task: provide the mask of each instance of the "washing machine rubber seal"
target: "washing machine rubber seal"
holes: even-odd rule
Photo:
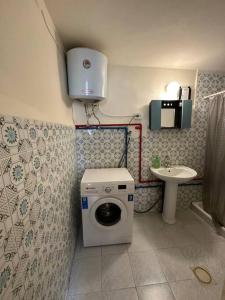
[[[105,197],[97,200],[92,206],[90,210],[89,216],[93,225],[105,230],[116,230],[118,229],[127,221],[128,215],[126,207],[122,201],[117,198],[111,197]],[[96,211],[102,204],[106,204],[107,203],[111,203],[117,205],[120,209],[121,210],[120,221],[113,225],[109,226],[103,225],[97,221],[96,216]]]

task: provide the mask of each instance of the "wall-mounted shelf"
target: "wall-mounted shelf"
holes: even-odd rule
[[[191,128],[192,110],[192,100],[152,100],[149,104],[149,127],[151,130],[168,129],[182,129]]]

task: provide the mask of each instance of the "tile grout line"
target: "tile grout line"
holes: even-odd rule
[[[134,276],[134,271],[131,263],[131,259],[129,251],[127,249],[128,258],[131,270],[133,280],[135,287],[136,288],[137,288]]]
[[[170,282],[168,282],[168,286],[174,298],[174,300],[178,300],[175,295],[171,287]]]
[[[101,285],[101,295],[103,295],[102,284],[102,273],[103,275],[102,268],[103,266],[102,261],[102,245],[101,247],[100,251],[101,249],[100,262],[100,277],[101,283],[100,281]]]

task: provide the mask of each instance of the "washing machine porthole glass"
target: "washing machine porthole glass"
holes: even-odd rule
[[[96,209],[95,216],[97,222],[104,226],[112,226],[118,223],[121,219],[121,208],[117,205],[113,203],[103,203]]]

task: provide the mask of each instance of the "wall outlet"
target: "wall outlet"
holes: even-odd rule
[[[133,119],[138,120],[142,120],[142,115],[140,113],[136,113],[138,114],[135,114],[135,118]]]

